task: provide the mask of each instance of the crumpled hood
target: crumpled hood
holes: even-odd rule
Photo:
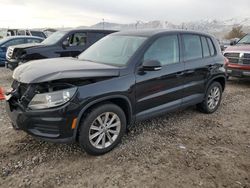
[[[240,45],[230,46],[226,48],[225,52],[250,52],[250,45],[244,44],[246,45],[242,44],[244,45]]]
[[[52,59],[46,59],[33,61],[23,64],[19,66],[15,69],[13,74],[13,78],[19,82],[24,83],[38,83],[56,80],[71,78],[83,78],[104,77],[119,76],[120,71],[119,68],[113,66],[102,64],[86,61],[81,61],[77,59],[71,58],[56,58]]]

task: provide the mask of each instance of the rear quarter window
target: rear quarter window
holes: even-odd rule
[[[210,55],[213,56],[215,55],[215,50],[214,45],[211,39],[209,38],[207,38],[208,43],[210,51]]]
[[[203,57],[207,57],[211,56],[210,53],[209,45],[207,41],[207,38],[202,36],[201,38],[203,51]]]

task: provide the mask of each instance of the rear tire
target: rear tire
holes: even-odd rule
[[[126,117],[122,109],[118,106],[109,102],[108,104],[103,104],[96,107],[92,109],[82,121],[80,126],[79,137],[79,143],[81,148],[85,150],[88,154],[93,155],[100,155],[104,154],[108,152],[117,146],[120,142],[125,132],[126,128]]]
[[[197,105],[198,110],[204,113],[210,114],[215,112],[218,108],[220,105],[222,97],[222,87],[220,83],[218,82],[213,82],[208,88],[206,93],[205,98],[203,102]]]

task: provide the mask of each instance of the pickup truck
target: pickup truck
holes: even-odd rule
[[[248,34],[245,36],[236,43],[234,42],[231,43],[231,47],[230,45],[224,52],[224,56],[228,59],[228,62],[226,64],[226,68],[228,76],[235,77],[240,77],[238,78],[246,77],[250,77],[250,34]]]
[[[31,60],[35,60],[48,58],[65,57],[76,57],[82,52],[93,44],[100,39],[109,34],[115,32],[111,30],[97,30],[81,29],[76,30],[66,30],[58,31],[54,33],[47,38],[41,43],[37,44],[26,44],[13,46],[8,48],[6,56],[6,68],[13,70],[19,65],[27,62]]]

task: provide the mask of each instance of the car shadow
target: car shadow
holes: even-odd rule
[[[249,87],[250,85],[250,78],[229,78],[229,80],[227,82],[234,85],[246,86]]]

